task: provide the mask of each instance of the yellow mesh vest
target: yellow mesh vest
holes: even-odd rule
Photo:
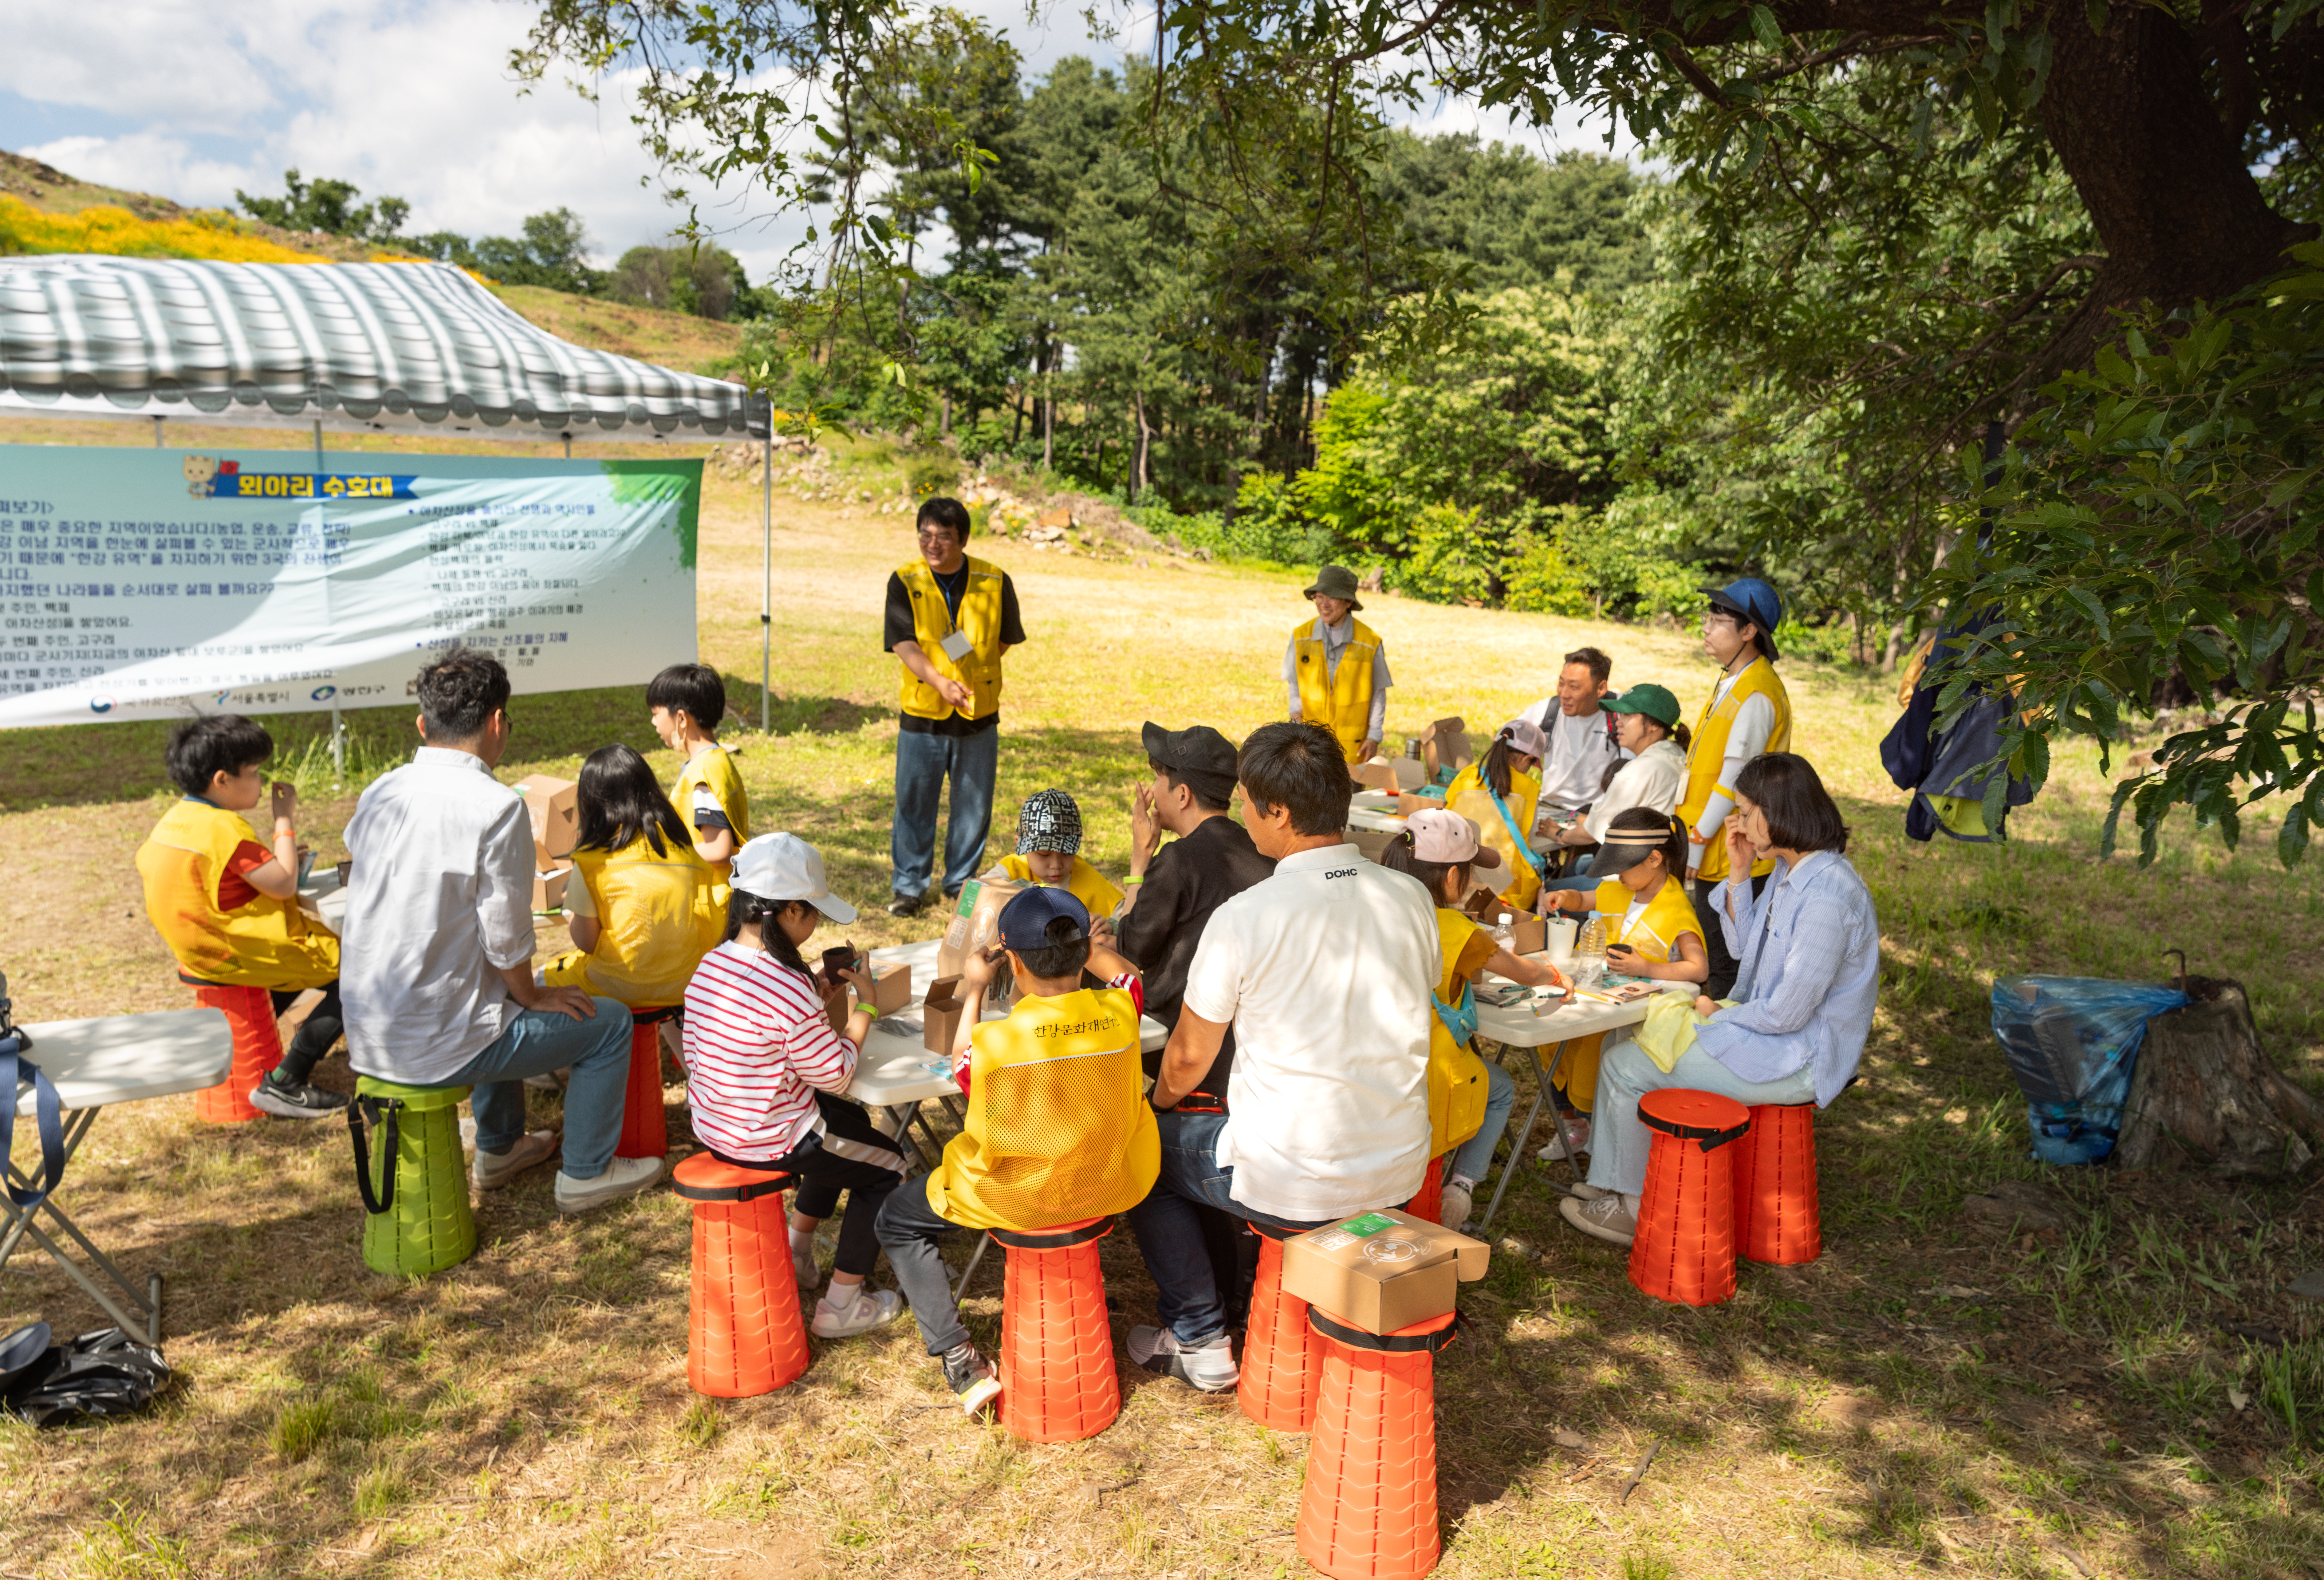
[[[1076,855],[1065,886],[1084,905],[1093,919],[1111,917],[1123,898],[1123,892],[1082,857]],[[1021,883],[1035,883],[1026,856],[1012,855],[1004,856],[1000,864],[1010,877]]]
[[[1335,672],[1330,669],[1321,618],[1301,624],[1292,632],[1303,722],[1322,725],[1331,729],[1351,764],[1368,736],[1372,698],[1373,657],[1381,642],[1368,625],[1351,615],[1352,630]]]
[[[715,883],[711,869],[690,846],[670,842],[665,855],[656,855],[650,842],[642,836],[620,851],[576,850],[572,856],[576,877],[586,884],[602,929],[595,952],[561,956],[546,975],[550,985],[576,985],[636,1008],[681,1004],[696,967],[723,935],[724,910],[712,899]]]
[[[971,720],[991,716],[999,709],[1001,688],[1002,572],[991,563],[969,556],[964,561],[968,580],[962,595],[957,629],[971,638],[972,650],[957,662],[945,655],[941,645],[955,628],[941,589],[925,559],[915,559],[897,571],[911,600],[916,640],[935,670],[970,688],[972,704],[961,713]],[[900,707],[905,714],[941,720],[954,712],[935,689],[901,664]]]
[[[1736,715],[1748,697],[1765,695],[1771,699],[1775,720],[1764,750],[1767,753],[1787,752],[1792,715],[1785,688],[1769,661],[1759,656],[1736,679],[1727,695],[1714,705],[1707,705],[1696,726],[1688,753],[1686,786],[1676,816],[1692,831],[1713,793],[1733,796],[1733,787],[1717,783],[1726,755],[1727,739]],[[1729,872],[1724,840],[1715,836],[1702,850],[1699,877],[1711,882],[1725,879]],[[1754,876],[1772,872],[1773,860],[1763,860],[1753,866]]]
[[[737,846],[752,838],[747,792],[731,753],[715,745],[687,762],[680,773],[672,795],[673,806],[691,831],[693,827],[692,792],[697,784],[709,790],[728,818]],[[728,893],[731,862],[710,864],[715,892],[712,898],[723,915]]]
[[[927,1187],[930,1208],[950,1221],[970,1227],[1033,1231],[1127,1210],[1145,1198],[1159,1172],[1158,1131],[1143,1091],[1139,1016],[1126,989],[1081,990],[1054,997],[1027,997],[1002,1021],[980,1024],[972,1034],[970,1090],[964,1132],[950,1141]]]
[[[1510,881],[1498,897],[1514,911],[1531,910],[1542,882],[1526,856],[1518,855],[1517,845],[1480,777],[1481,763],[1472,763],[1457,774],[1446,790],[1446,805],[1477,824],[1480,845],[1497,851],[1502,858],[1502,872]],[[1511,772],[1509,795],[1503,799],[1520,834],[1530,835],[1538,807],[1539,782],[1536,777],[1519,772]]]
[[[230,860],[243,843],[254,840],[252,827],[240,814],[187,799],[165,814],[136,856],[150,919],[185,973],[207,982],[289,990],[325,986],[337,977],[339,969],[338,939],[328,929],[307,919],[293,901],[259,895],[230,912],[220,909],[219,890]]]
[[[1456,1042],[1440,1017],[1432,1014],[1430,1057],[1427,1068],[1427,1088],[1432,1134],[1431,1157],[1442,1156],[1476,1134],[1483,1121],[1488,1091],[1484,1064],[1469,1045]],[[1457,974],[1460,953],[1479,929],[1463,912],[1441,907],[1435,911],[1443,954],[1443,975],[1435,989],[1436,999],[1449,1008],[1457,1004],[1463,983]]]
[[[1601,882],[1593,894],[1594,909],[1607,915],[1608,945],[1628,945],[1657,964],[1678,959],[1677,938],[1684,933],[1702,937],[1702,927],[1683,884],[1675,878],[1667,876],[1635,922],[1625,929],[1621,920],[1634,895],[1618,878]]]

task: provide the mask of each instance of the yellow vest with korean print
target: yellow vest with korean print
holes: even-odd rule
[[[1086,861],[1075,855],[1065,888],[1082,902],[1093,920],[1111,917],[1124,897],[1122,891]],[[1026,856],[1011,855],[1003,857],[999,864],[1010,879],[1020,883],[1036,883]]]
[[[1539,781],[1534,775],[1512,770],[1509,794],[1500,799],[1509,814],[1507,821],[1481,778],[1481,763],[1472,762],[1456,775],[1445,791],[1446,807],[1463,815],[1478,827],[1480,845],[1494,850],[1502,857],[1502,873],[1510,881],[1497,897],[1515,911],[1531,910],[1539,892],[1542,879],[1529,843],[1521,855],[1508,822],[1514,820],[1517,833],[1529,839],[1537,811],[1540,790]]]
[[[1726,754],[1726,743],[1734,720],[1745,701],[1757,695],[1769,698],[1775,717],[1764,751],[1768,753],[1788,751],[1792,716],[1787,691],[1767,659],[1758,656],[1736,679],[1724,697],[1706,706],[1694,730],[1688,753],[1686,785],[1676,814],[1692,833],[1713,794],[1734,795],[1733,787],[1718,783]],[[1729,875],[1724,838],[1715,836],[1701,849],[1700,878],[1713,882]],[[1773,871],[1771,859],[1754,864],[1753,876]]]
[[[679,1004],[701,959],[724,936],[724,910],[713,899],[715,881],[711,868],[690,845],[665,839],[666,850],[659,855],[642,835],[620,851],[581,849],[573,852],[574,878],[586,885],[601,929],[595,951],[562,954],[543,974],[548,984],[578,986],[637,1009]]]
[[[999,710],[1001,688],[1002,571],[990,562],[968,556],[964,560],[966,577],[956,627],[936,577],[924,559],[915,559],[897,571],[911,600],[916,641],[936,673],[964,684],[972,694],[969,707],[959,711],[970,720],[991,716]],[[955,712],[936,691],[906,667],[902,667],[900,706],[903,712],[924,718],[942,719]],[[956,661],[945,654],[941,643],[957,629],[970,639],[971,650]]]
[[[188,798],[170,808],[136,855],[149,919],[185,974],[205,982],[290,991],[327,985],[339,975],[339,939],[327,929],[305,917],[294,901],[259,894],[229,911],[220,904],[220,887],[233,856],[244,842],[255,842],[252,827],[240,814]]]
[[[981,1024],[972,1031],[967,1118],[925,1187],[931,1210],[964,1227],[1036,1231],[1125,1211],[1144,1199],[1159,1174],[1159,1132],[1143,1089],[1139,1014],[1127,990],[1108,988],[1021,999],[1005,1020]]]
[[[1442,1013],[1432,1015],[1427,1087],[1432,1138],[1430,1157],[1441,1157],[1475,1135],[1481,1126],[1489,1091],[1483,1063],[1466,1040],[1456,1041]],[[1434,992],[1438,1003],[1447,1010],[1458,1010],[1471,985],[1458,975],[1459,956],[1479,928],[1464,912],[1441,907],[1435,911],[1443,954],[1443,975]],[[1468,999],[1473,1015],[1474,997]]]
[[[730,752],[715,745],[690,759],[683,768],[672,793],[673,806],[690,830],[693,827],[693,790],[698,786],[708,789],[727,818],[738,848],[752,837],[747,791]],[[715,901],[723,910],[728,892],[731,862],[708,864],[715,881]]]
[[[1373,657],[1381,645],[1376,633],[1351,614],[1352,629],[1335,671],[1330,667],[1321,617],[1302,624],[1292,632],[1302,722],[1325,725],[1339,741],[1344,755],[1351,764],[1368,736],[1373,695]]]
[[[1623,919],[1635,894],[1617,878],[1600,882],[1593,894],[1593,908],[1606,916],[1607,945],[1628,945],[1655,964],[1678,960],[1677,941],[1683,933],[1702,938],[1702,926],[1682,881],[1667,876],[1637,918],[1625,928]]]

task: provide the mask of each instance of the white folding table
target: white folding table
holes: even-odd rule
[[[232,1064],[232,1033],[224,1012],[208,1007],[179,1011],[27,1024],[21,1028],[32,1040],[24,1056],[53,1083],[65,1113],[64,1157],[67,1167],[102,1108],[208,1088],[226,1079]],[[152,1274],[143,1295],[60,1207],[53,1195],[29,1208],[18,1207],[5,1192],[0,1192],[0,1211],[8,1227],[0,1239],[0,1270],[27,1237],[41,1247],[127,1333],[143,1332],[147,1344],[161,1344],[162,1276]],[[30,1128],[30,1147],[23,1131],[14,1140],[7,1175],[12,1185],[30,1188],[42,1167],[37,1131]],[[127,1309],[69,1258],[64,1246],[35,1220],[44,1213],[119,1289]],[[17,1086],[17,1112],[20,1122],[32,1119],[33,1086],[25,1080]]]

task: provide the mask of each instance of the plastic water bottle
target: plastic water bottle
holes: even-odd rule
[[[1502,949],[1514,952],[1515,947],[1512,913],[1504,911],[1498,914],[1496,924],[1488,931]]]
[[[1575,979],[1579,985],[1594,985],[1602,976],[1606,968],[1607,929],[1605,917],[1594,911],[1581,928],[1575,948]]]

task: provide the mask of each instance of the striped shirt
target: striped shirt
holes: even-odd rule
[[[861,1049],[833,1030],[821,999],[808,980],[763,951],[730,941],[718,946],[703,959],[686,993],[682,1047],[694,1129],[699,1141],[724,1156],[747,1161],[772,1161],[788,1154],[821,1126],[812,1088],[839,1094],[851,1083]]]

